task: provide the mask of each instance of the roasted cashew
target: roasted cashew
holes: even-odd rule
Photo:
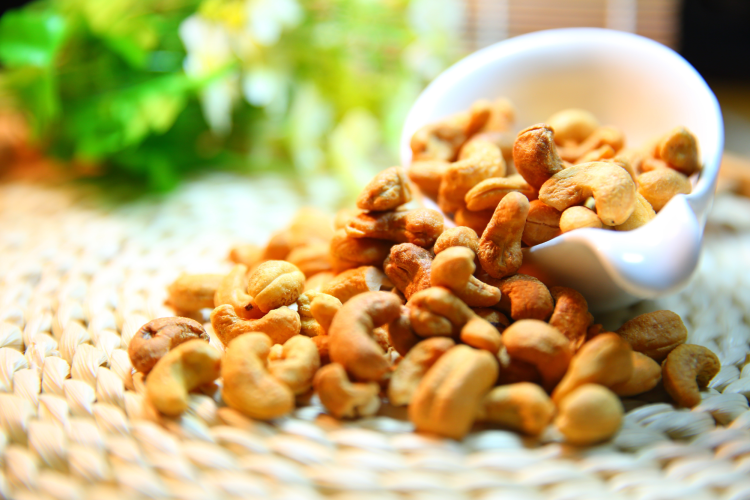
[[[532,246],[540,244],[555,238],[561,234],[560,221],[562,213],[556,209],[547,205],[538,199],[530,202],[529,209],[522,235],[522,241],[527,245]]]
[[[357,238],[372,238],[402,243],[411,243],[426,248],[432,247],[436,239],[443,232],[444,220],[442,214],[435,210],[427,209],[363,213],[358,215],[350,220],[345,228],[347,235]]]
[[[260,263],[262,259],[263,250],[264,249],[254,244],[242,244],[232,247],[228,256],[231,261],[236,264],[242,264],[248,269],[253,267]]]
[[[254,320],[245,320],[237,316],[232,305],[224,304],[214,309],[211,314],[211,324],[218,337],[225,346],[233,339],[245,333],[260,332],[267,334],[275,343],[282,344],[292,337],[299,334],[301,329],[301,322],[298,313],[286,307],[282,307],[271,311],[260,319]]]
[[[506,166],[500,150],[494,143],[486,140],[471,140],[462,147],[457,161],[451,164],[444,172],[438,195],[438,203],[442,211],[451,214],[463,206],[466,194],[478,183],[486,179],[494,177],[501,177],[505,174]]]
[[[633,372],[632,351],[628,343],[614,333],[602,333],[584,344],[573,357],[570,363],[569,369],[552,394],[553,401],[558,405],[569,394],[577,388],[585,384],[593,383],[608,387],[629,380]]]
[[[327,335],[320,335],[312,338],[311,339],[317,348],[320,360],[321,366],[324,366],[330,363],[330,337]]]
[[[219,377],[222,361],[220,352],[203,340],[195,339],[181,344],[168,352],[158,361],[149,374],[146,380],[146,396],[152,405],[162,413],[169,416],[178,416],[188,408],[188,393],[192,390],[212,382]]]
[[[686,328],[680,316],[671,311],[662,310],[640,315],[624,324],[615,332],[629,343],[633,350],[644,354],[659,362],[663,361],[673,349],[686,342],[688,333]]]
[[[555,145],[554,132],[550,126],[545,124],[537,124],[520,131],[514,144],[513,153],[514,165],[519,174],[524,178],[529,185],[538,190],[551,177],[563,169],[562,162]]]
[[[343,306],[342,302],[334,296],[322,293],[317,293],[310,304],[310,312],[315,320],[319,325],[324,335],[327,335],[334,317]]]
[[[661,379],[661,366],[651,358],[639,352],[633,351],[631,353],[633,368],[632,376],[627,380],[609,387],[618,396],[625,397],[637,395],[648,391],[654,388]]]
[[[221,372],[223,382],[222,397],[228,406],[252,418],[264,420],[276,418],[292,411],[295,405],[294,394],[290,387],[270,374],[267,368],[267,359],[272,346],[271,338],[262,333],[250,333],[241,335],[230,342],[225,351]]]
[[[624,147],[624,136],[621,130],[615,127],[607,126],[598,128],[581,143],[558,148],[559,154],[562,160],[574,163],[574,164],[581,163],[581,158],[587,154],[604,146],[609,146],[615,153]]]
[[[453,247],[465,247],[471,249],[476,255],[479,247],[479,238],[476,232],[471,228],[463,226],[458,226],[445,230],[436,241],[433,250],[436,255],[448,248]]]
[[[624,223],[635,209],[636,199],[636,186],[629,174],[619,166],[609,162],[591,162],[578,164],[557,173],[546,181],[539,191],[539,199],[558,210],[563,211],[571,206],[583,203],[589,197],[593,197],[596,202],[596,213],[605,225],[614,226]]]
[[[369,211],[382,211],[391,210],[409,202],[412,198],[408,182],[404,171],[399,167],[391,167],[379,173],[367,184],[358,197],[356,202],[358,209]]]
[[[519,274],[501,280],[497,285],[503,295],[497,307],[510,316],[513,320],[528,319],[535,319],[546,321],[554,311],[554,304],[551,294],[545,285],[541,281],[531,276]]]
[[[379,386],[376,382],[358,383],[351,383],[343,366],[337,363],[331,363],[319,369],[314,377],[313,385],[323,405],[331,415],[337,418],[344,418],[365,417],[374,415],[380,407]]]
[[[407,172],[409,178],[419,189],[423,194],[432,198],[437,199],[441,182],[444,174],[451,163],[447,161],[431,160],[426,160],[422,161],[413,161]]]
[[[316,290],[309,290],[300,295],[296,302],[297,308],[297,312],[299,316],[301,325],[300,334],[309,337],[313,337],[326,334],[322,327],[314,317],[312,313],[312,303],[318,295],[325,295]]]
[[[427,250],[411,243],[403,243],[392,247],[389,255],[384,264],[384,270],[389,279],[395,286],[408,299],[415,293],[430,287],[431,279],[432,254]]]
[[[166,317],[153,320],[143,325],[132,338],[128,346],[128,354],[132,365],[138,372],[148,373],[160,359],[172,349],[185,342],[195,339],[201,339],[207,342],[209,338],[202,325],[196,321],[188,318],[178,317]]]
[[[584,154],[575,160],[574,164],[590,162],[595,161],[601,161],[613,159],[615,156],[616,151],[609,144],[605,144]]]
[[[478,211],[490,209],[494,209],[503,198],[510,192],[517,192],[522,194],[530,200],[537,199],[537,190],[529,185],[520,174],[514,174],[507,177],[496,177],[487,179],[478,183],[467,192],[464,199],[467,208],[472,211]]]
[[[359,295],[347,302],[335,316],[329,330],[330,342],[330,357],[333,362],[341,364],[354,379],[365,381],[379,381],[388,370],[390,365],[381,348],[372,337],[374,329],[397,318],[401,309],[401,301],[395,294],[384,292],[368,292]]]
[[[457,226],[469,227],[479,235],[483,234],[484,231],[492,219],[495,210],[471,211],[463,207],[454,214],[454,220]]]
[[[486,351],[474,349],[464,345],[459,345],[450,349],[437,360],[427,372],[414,393],[408,409],[409,418],[419,432],[428,432],[455,439],[461,439],[468,433],[475,419],[482,400],[498,377],[498,365],[493,355]]]
[[[497,385],[505,385],[523,382],[529,382],[541,386],[542,380],[541,375],[535,365],[516,358],[511,358],[507,351],[507,348],[503,347],[498,353],[497,356],[500,367],[500,373],[498,378]]]
[[[577,445],[590,445],[608,439],[614,435],[620,427],[624,411],[619,398],[607,388],[596,384],[584,384],[569,394],[558,405],[559,413],[554,423],[569,443]]]
[[[529,203],[526,197],[518,193],[510,193],[504,197],[495,210],[491,220],[481,236],[478,255],[483,270],[496,279],[517,272],[521,265],[523,257],[521,250],[521,239],[526,219],[529,209]]]
[[[356,295],[372,291],[378,291],[386,280],[385,274],[378,268],[371,266],[362,266],[354,269],[350,269],[339,274],[320,288],[321,292],[332,296],[345,303]]]
[[[447,248],[437,255],[432,262],[430,277],[431,285],[450,289],[454,294],[470,307],[491,307],[499,302],[502,293],[498,288],[484,283],[472,275],[476,269],[475,263],[476,254],[468,248],[461,246]]]
[[[639,191],[636,195],[636,208],[626,222],[613,228],[616,230],[621,231],[627,231],[635,229],[644,225],[655,218],[656,214],[652,206],[643,196]],[[566,212],[575,208],[577,207],[570,207]]]
[[[303,394],[311,388],[314,375],[321,365],[320,358],[316,344],[308,337],[298,335],[291,338],[284,343],[279,356],[274,356],[272,351],[268,358],[268,371],[273,377],[287,385],[295,395]]]
[[[719,372],[721,365],[719,358],[711,351],[703,346],[688,344],[682,344],[673,349],[662,364],[662,375],[664,388],[679,406],[691,408],[697,405],[701,402],[700,388],[705,388],[714,376]]]
[[[457,338],[465,324],[475,316],[472,310],[462,301],[447,289],[442,287],[431,287],[413,295],[407,304],[410,311],[410,316],[411,327],[416,334],[423,337],[440,336],[447,336]]]
[[[401,305],[399,316],[390,322],[387,327],[390,343],[395,350],[402,356],[406,357],[413,347],[423,339],[416,335],[411,325],[410,314],[410,309]]]
[[[562,212],[559,223],[561,232],[564,233],[577,229],[584,228],[603,228],[603,224],[595,212],[584,206],[571,206]],[[616,228],[627,225],[631,220],[638,209],[638,204],[636,208],[626,222]]]
[[[554,286],[549,289],[551,295],[555,302],[555,308],[549,320],[549,324],[555,327],[568,338],[572,345],[574,350],[578,350],[585,341],[588,328],[591,322],[591,318],[585,298],[578,292],[572,289],[558,286]]]
[[[333,267],[330,251],[330,243],[326,242],[319,242],[297,247],[291,250],[287,256],[286,261],[295,266],[308,278],[314,275],[322,272],[331,271]]]
[[[191,312],[206,308],[210,308],[214,307],[214,296],[222,281],[224,276],[220,274],[184,274],[179,277],[167,288],[169,296],[166,303],[176,310],[182,312]]]
[[[659,212],[667,203],[671,199],[678,194],[688,194],[692,191],[692,186],[688,178],[678,171],[668,168],[659,168],[642,174],[637,177],[638,187],[638,191],[648,202],[656,212]]]
[[[542,321],[531,319],[518,320],[506,329],[502,336],[504,345],[511,358],[515,358],[534,365],[541,375],[544,389],[550,390],[562,379],[568,369],[571,359],[573,350],[567,338],[555,328]]]
[[[253,297],[252,306],[260,309],[263,313],[267,313],[273,309],[293,304],[304,290],[305,276],[296,266],[285,261],[266,261],[258,266],[249,277],[247,292]]]
[[[460,334],[460,340],[464,343],[474,348],[488,351],[496,356],[503,346],[501,334],[490,322],[478,316],[473,316],[462,328]]]
[[[554,131],[554,139],[556,144],[560,146],[564,146],[571,143],[576,144],[581,143],[591,135],[600,125],[597,119],[591,112],[582,109],[572,108],[559,111],[545,121]]]
[[[684,127],[677,127],[661,139],[656,149],[657,157],[668,163],[670,167],[678,171],[687,176],[691,175],[700,169],[697,142],[695,136],[688,130]]]
[[[395,406],[402,406],[407,405],[411,402],[413,395],[422,379],[429,369],[441,356],[456,344],[452,339],[445,337],[434,337],[418,342],[398,364],[390,379],[388,390],[389,402]]]
[[[476,315],[486,320],[501,333],[506,328],[510,325],[510,321],[506,315],[495,309],[491,308],[472,308],[472,309]]]
[[[320,210],[313,207],[302,207],[295,215],[286,231],[290,247],[290,251],[298,247],[318,243],[327,243],[331,238],[333,234],[333,226],[331,217]]]
[[[539,435],[553,419],[555,408],[549,397],[542,388],[535,384],[527,382],[521,382],[495,387],[483,399],[478,417],[479,421],[491,422],[512,430],[533,436]]]
[[[214,308],[228,303],[232,306],[238,316],[244,319],[259,319],[263,314],[259,308],[252,306],[253,297],[246,293],[248,278],[247,274],[248,268],[242,264],[238,264],[223,278],[214,296]]]
[[[330,254],[333,270],[338,273],[346,270],[363,266],[372,266],[381,267],[384,261],[388,256],[393,242],[369,238],[354,238],[347,235],[345,229],[339,229],[335,233],[330,243]]]
[[[435,123],[428,124],[417,131],[412,137],[410,143],[413,161],[431,160],[454,161],[460,149],[466,141],[486,124],[491,114],[491,103],[485,100],[481,100],[474,103],[469,110],[455,114]]]

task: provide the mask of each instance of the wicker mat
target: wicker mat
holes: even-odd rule
[[[314,399],[288,417],[269,422],[253,422],[221,404],[220,396],[194,395],[188,412],[177,420],[160,417],[143,404],[142,383],[132,377],[126,346],[136,330],[149,319],[174,313],[163,305],[168,284],[182,272],[227,272],[231,267],[225,256],[233,242],[263,242],[272,230],[282,227],[303,203],[332,204],[338,196],[329,183],[305,188],[315,199],[281,179],[211,175],[189,183],[164,199],[149,198],[123,203],[104,202],[94,189],[69,184],[7,183],[0,186],[0,495],[4,498],[80,499],[141,498],[217,499],[228,498],[348,498],[609,499],[750,499],[750,357],[750,201],[729,195],[718,198],[706,232],[705,252],[691,285],[678,294],[598,318],[615,327],[630,317],[650,310],[671,309],[681,315],[690,330],[690,342],[708,346],[721,357],[722,368],[695,410],[674,409],[659,389],[625,404],[627,413],[621,430],[612,441],[590,448],[569,448],[551,430],[535,441],[497,428],[476,428],[462,443],[416,434],[402,412],[386,407],[374,418],[340,422],[328,416]]]

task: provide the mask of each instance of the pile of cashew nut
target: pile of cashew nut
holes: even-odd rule
[[[316,400],[336,419],[374,416],[383,404],[405,407],[415,430],[461,440],[477,421],[534,436],[555,428],[568,443],[586,445],[609,439],[620,427],[624,410],[620,398],[652,391],[665,391],[678,406],[693,407],[701,401],[700,391],[721,368],[717,356],[704,347],[685,344],[687,331],[678,315],[666,310],[637,316],[612,333],[595,323],[583,296],[570,288],[546,285],[534,277],[519,274],[523,234],[549,235],[557,209],[583,202],[593,193],[598,219],[618,225],[629,219],[618,202],[636,195],[623,193],[619,178],[633,184],[629,173],[613,161],[586,163],[527,177],[496,177],[505,173],[501,140],[510,115],[505,101],[490,107],[476,106],[460,117],[417,134],[417,158],[434,155],[433,163],[448,165],[432,188],[442,205],[471,213],[462,203],[485,182],[499,180],[494,193],[470,198],[482,209],[495,205],[482,233],[464,224],[446,230],[442,213],[414,205],[411,183],[402,169],[393,166],[377,175],[358,197],[356,210],[342,210],[335,218],[305,208],[263,248],[240,244],[229,253],[235,267],[226,275],[184,275],[170,285],[168,301],[180,316],[156,319],[143,326],[132,339],[128,350],[134,369],[144,377],[147,401],[163,415],[178,416],[187,409],[190,391],[213,393],[218,401],[254,419],[276,419]],[[556,158],[559,153],[591,157],[590,150],[606,148],[590,136],[610,137],[612,129],[589,133],[576,122],[570,125],[564,147],[554,145],[551,127],[538,126],[521,133],[529,157]],[[210,313],[210,327],[194,320]],[[534,224],[527,217],[536,205]],[[538,191],[540,200],[528,201]]]

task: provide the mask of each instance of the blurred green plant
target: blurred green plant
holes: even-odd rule
[[[152,189],[168,190],[187,173],[206,167],[247,170],[285,170],[303,176],[329,170],[335,172],[350,189],[356,189],[377,170],[397,160],[398,134],[408,108],[425,84],[460,55],[456,48],[462,13],[459,0],[202,0],[37,0],[23,8],[7,12],[0,20],[0,99],[25,112],[36,140],[49,152],[68,161],[97,166],[103,173],[136,178]]]

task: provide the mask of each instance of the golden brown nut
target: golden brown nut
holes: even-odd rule
[[[584,228],[597,228],[601,229],[603,225],[601,221],[595,212],[584,206],[572,206],[563,211],[560,218],[560,230],[564,233],[577,229]],[[633,216],[632,214],[623,225],[627,224]]]
[[[561,234],[560,221],[562,213],[556,209],[547,205],[538,199],[530,202],[529,210],[523,232],[522,241],[527,245],[532,246],[540,244],[555,238]]]
[[[520,131],[514,144],[513,155],[515,168],[528,184],[538,190],[551,177],[563,169],[560,157],[555,146],[554,132],[550,126],[545,124],[537,124]]]
[[[555,406],[542,388],[535,384],[526,382],[521,382],[493,388],[484,398],[481,405],[478,420],[490,422],[512,430],[533,436],[539,435],[547,426],[551,422],[555,412]]]
[[[204,308],[210,308],[214,307],[214,295],[219,287],[224,276],[220,274],[183,274],[168,287],[169,296],[166,303],[178,311],[185,312],[197,311]]]
[[[478,183],[486,179],[494,177],[502,177],[505,173],[505,163],[499,148],[490,141],[482,140],[473,140],[465,144],[461,150],[458,161],[451,164],[445,171],[440,187],[438,197],[438,203],[442,211],[446,213],[452,213],[463,207],[465,195]]]
[[[432,286],[448,288],[459,298],[470,307],[492,307],[500,300],[501,294],[499,289],[478,280],[473,274],[476,269],[475,262],[476,256],[473,251],[465,247],[458,246],[447,248],[436,256],[432,263],[430,274],[430,281]]]
[[[201,339],[207,342],[209,339],[208,335],[201,324],[189,318],[177,317],[166,317],[153,320],[143,325],[132,338],[128,346],[128,353],[132,365],[138,372],[148,373],[158,361],[172,349],[185,342],[195,339]]]
[[[479,247],[479,238],[476,232],[469,227],[461,226],[449,228],[444,231],[436,241],[433,250],[436,255],[448,248],[457,246],[469,248],[476,254]]]
[[[286,258],[287,262],[295,266],[308,278],[318,273],[332,270],[333,266],[330,251],[330,243],[324,242],[320,242],[301,246],[292,249]]]
[[[721,364],[717,356],[711,351],[703,346],[687,344],[682,344],[673,349],[662,364],[662,374],[664,387],[677,404],[684,407],[692,408],[701,402],[700,389],[705,388],[721,368]]]
[[[636,207],[634,211],[624,224],[613,227],[619,231],[627,231],[635,229],[644,225],[654,218],[656,214],[653,208],[647,200],[638,191],[637,196]],[[570,210],[576,207],[571,207]]]
[[[324,286],[333,280],[337,276],[332,272],[322,272],[316,274],[310,278],[305,281],[305,287],[304,291],[316,290],[320,290]]]
[[[621,130],[615,127],[607,126],[597,128],[597,129],[583,141],[579,144],[562,147],[557,149],[562,160],[574,163],[581,163],[581,159],[587,154],[602,147],[609,146],[615,153],[624,147],[624,135]]]
[[[464,345],[457,345],[443,354],[427,372],[414,393],[409,409],[409,418],[419,432],[428,432],[455,439],[461,439],[468,433],[476,417],[481,401],[495,382],[498,374],[498,366],[492,354],[486,351],[473,349]]]
[[[380,407],[380,400],[378,396],[380,388],[376,382],[362,383],[354,383],[350,382],[344,369],[340,364],[332,363],[323,367],[316,373],[313,383],[315,390],[324,406],[330,414],[337,418],[345,418],[364,417],[374,415]]]
[[[411,243],[426,248],[432,247],[436,239],[443,232],[444,220],[442,215],[435,210],[427,209],[417,209],[408,211],[396,211],[363,213],[351,219],[345,228],[347,235],[357,238],[372,238],[402,243]]]
[[[550,292],[542,282],[531,276],[520,274],[503,279],[498,283],[502,296],[501,300],[497,307],[510,316],[513,320],[532,319],[547,321],[554,309],[554,303]]]
[[[412,197],[406,176],[403,170],[399,167],[391,167],[377,174],[364,188],[357,199],[357,207],[362,210],[371,211],[382,211],[391,210],[410,201]]]
[[[471,211],[463,207],[454,214],[454,219],[457,226],[467,227],[475,231],[478,235],[482,234],[490,222],[494,214],[494,210]]]
[[[414,294],[407,304],[410,314],[411,327],[416,334],[423,337],[440,336],[458,337],[465,324],[475,316],[472,310],[462,301],[446,288],[440,287],[431,287]]]
[[[503,346],[502,337],[499,331],[488,321],[478,316],[473,316],[462,328],[460,334],[460,340],[464,343],[477,349],[485,350],[496,356]]]
[[[500,373],[498,378],[497,385],[505,385],[523,382],[529,382],[541,386],[542,382],[542,378],[536,366],[516,358],[511,358],[504,346],[499,352],[497,356],[500,367]]]
[[[398,290],[402,292],[407,300],[415,293],[430,287],[431,280],[432,254],[427,250],[411,243],[403,243],[392,247],[389,255],[384,264],[385,273]]]
[[[515,358],[533,365],[537,368],[542,378],[544,389],[551,390],[563,378],[569,366],[573,352],[572,346],[566,337],[555,328],[542,321],[530,319],[518,320],[503,331],[503,342],[511,358]]]
[[[345,229],[339,229],[335,233],[330,243],[330,255],[333,268],[335,272],[339,273],[346,270],[363,266],[373,266],[380,267],[389,254],[392,243],[388,241],[369,238],[354,238],[347,235]]]
[[[432,365],[446,352],[456,344],[452,339],[445,337],[434,337],[422,341],[415,345],[397,366],[390,380],[388,391],[389,402],[395,406],[402,406],[407,405],[411,402],[413,395],[422,379]]]
[[[656,150],[658,157],[668,163],[670,167],[678,171],[687,176],[691,175],[700,169],[697,142],[695,136],[688,130],[684,127],[677,127],[662,138],[658,145]]]
[[[214,307],[226,304],[231,305],[234,309],[236,314],[243,319],[259,319],[263,314],[259,308],[253,306],[253,297],[247,294],[246,291],[248,282],[247,267],[242,264],[238,264],[223,278],[214,296]]]
[[[448,117],[438,122],[429,124],[421,128],[412,136],[410,144],[414,161],[427,160],[433,160],[454,161],[461,147],[469,138],[483,127],[489,119],[491,111],[491,103],[485,100],[481,100],[474,103],[469,110]]]
[[[335,297],[321,292],[314,297],[310,305],[310,313],[322,329],[323,332],[326,336],[334,317],[343,306],[342,302]]]
[[[427,160],[423,161],[413,161],[407,172],[410,179],[419,189],[423,193],[433,199],[437,199],[440,185],[444,174],[451,163],[447,161]]]
[[[554,139],[556,144],[563,146],[569,143],[580,143],[589,137],[600,125],[597,119],[591,112],[582,109],[574,108],[570,108],[559,111],[545,121],[554,131]]]
[[[287,340],[280,350],[279,355],[275,357],[273,349],[268,357],[268,371],[275,378],[289,387],[295,395],[303,394],[311,388],[314,375],[321,365],[318,349],[315,343],[308,337],[297,335]]]
[[[387,325],[389,339],[392,346],[401,356],[407,356],[413,347],[423,339],[415,334],[411,326],[410,315],[410,309],[401,305],[399,315]]]
[[[257,307],[264,313],[285,306],[293,304],[304,290],[305,276],[296,266],[285,261],[266,261],[258,266],[249,277],[247,292],[253,297],[252,306]]]
[[[507,177],[496,177],[487,179],[477,184],[466,193],[465,200],[466,206],[469,210],[478,211],[490,209],[493,210],[502,199],[510,192],[519,192],[531,200],[537,199],[537,191],[526,182],[520,174],[514,174]]]
[[[661,366],[651,358],[639,352],[633,351],[631,353],[633,368],[633,372],[630,378],[623,382],[608,387],[616,394],[622,397],[627,397],[637,395],[648,391],[654,388],[661,379]]]
[[[510,193],[503,198],[495,210],[492,219],[483,233],[480,242],[478,256],[484,271],[494,278],[500,278],[516,272],[520,268],[523,257],[521,250],[521,239],[526,219],[529,209],[529,203],[526,197],[518,193]]]
[[[335,297],[343,303],[345,303],[356,295],[370,291],[378,291],[386,280],[385,274],[378,268],[371,266],[363,266],[354,269],[350,269],[339,274],[320,288],[321,292]]]
[[[591,319],[586,300],[580,293],[570,288],[556,286],[550,288],[549,291],[555,302],[555,308],[553,313],[549,320],[550,325],[555,327],[568,338],[575,350],[579,349],[586,339],[586,335]]]
[[[326,295],[316,290],[312,290],[302,293],[296,302],[297,308],[297,313],[299,316],[301,325],[300,334],[307,337],[313,337],[326,334],[322,327],[314,317],[312,313],[312,303],[318,295]],[[338,300],[330,296],[326,296],[336,300]]]
[[[261,262],[263,251],[264,249],[254,244],[240,244],[233,247],[230,251],[229,258],[233,263],[245,265],[248,268],[253,267]]]
[[[671,199],[678,194],[689,194],[692,189],[689,179],[684,175],[677,171],[668,168],[666,169],[656,169],[642,174],[637,178],[638,184],[638,192],[646,199],[656,212],[659,212],[667,203]]]
[[[605,387],[594,384],[586,384],[579,387],[559,403],[559,415],[555,420],[555,425],[564,436],[568,442],[577,445],[590,445],[608,439],[614,435],[620,427],[624,410],[618,397]]]
[[[506,316],[506,315],[495,309],[489,308],[472,308],[475,314],[489,322],[494,327],[500,332],[501,332],[510,325],[510,320]]]
[[[298,313],[286,307],[282,307],[271,311],[260,319],[254,320],[246,320],[237,316],[234,309],[231,305],[225,304],[214,309],[211,314],[211,324],[217,336],[225,346],[233,339],[245,333],[260,332],[267,334],[275,343],[282,344],[292,337],[299,334],[301,330],[301,322]]]
[[[687,340],[687,329],[678,315],[671,311],[662,310],[640,315],[628,321],[619,328],[616,333],[629,343],[633,350],[644,354],[659,362],[663,361],[672,350]]]

